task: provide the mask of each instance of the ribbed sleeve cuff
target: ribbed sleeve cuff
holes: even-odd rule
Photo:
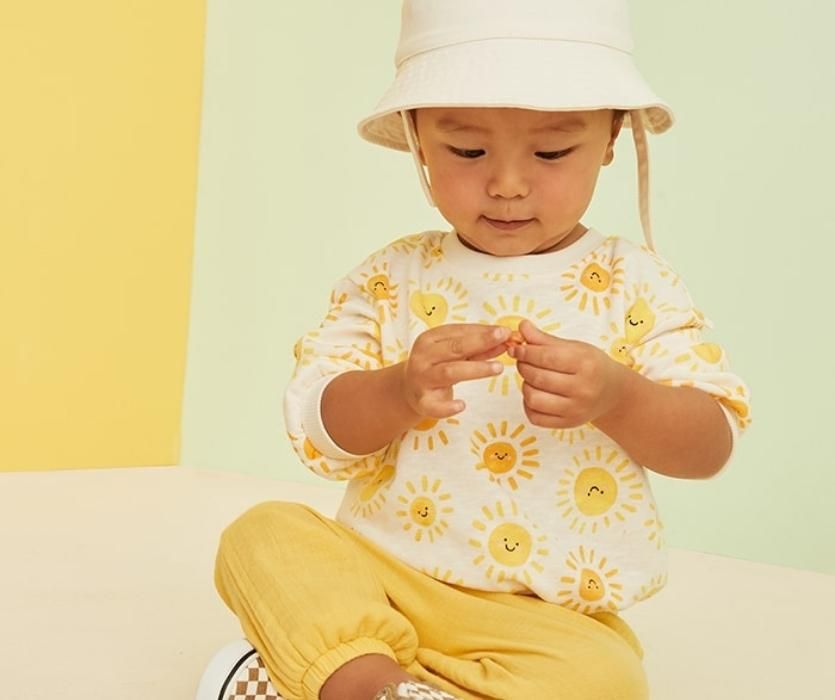
[[[308,389],[301,410],[301,420],[304,433],[316,449],[326,457],[343,460],[356,460],[374,453],[356,454],[348,452],[335,443],[325,428],[321,413],[321,399],[326,387],[339,374],[333,374],[324,377]]]

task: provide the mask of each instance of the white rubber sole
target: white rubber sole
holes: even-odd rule
[[[199,682],[195,700],[224,700],[225,693],[229,681],[237,672],[251,657],[256,652],[251,644],[245,640],[241,639],[231,643],[219,650],[212,658],[208,664]]]

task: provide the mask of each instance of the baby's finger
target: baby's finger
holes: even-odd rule
[[[527,384],[536,389],[558,395],[565,396],[570,396],[575,379],[573,375],[542,368],[526,362],[519,361],[517,364],[517,370]]]
[[[436,338],[430,351],[431,358],[436,362],[458,359],[469,359],[477,355],[492,352],[502,345],[502,353],[504,349],[504,343],[510,335],[510,330],[500,326],[489,326],[474,324],[463,326],[450,326],[449,332]]]
[[[571,412],[572,402],[567,397],[554,394],[537,389],[525,382],[522,386],[522,390],[524,406],[533,411],[546,415],[565,418]]]
[[[431,368],[426,374],[425,380],[431,388],[441,388],[448,387],[463,381],[475,380],[498,375],[505,369],[501,362],[493,362],[465,360],[440,363]]]
[[[439,419],[448,418],[453,416],[459,413],[465,409],[466,405],[463,400],[454,400],[426,400],[422,408],[422,414],[427,417]]]
[[[525,363],[545,369],[566,374],[575,374],[577,370],[576,362],[573,350],[566,341],[557,345],[535,345],[530,343],[513,347],[511,355],[520,363]]]
[[[534,425],[545,428],[556,429],[567,429],[577,427],[582,424],[572,421],[560,416],[554,416],[539,412],[525,406],[524,411],[529,421]]]
[[[538,345],[546,345],[560,342],[562,339],[547,333],[539,328],[529,320],[523,319],[520,323],[518,333],[521,338],[520,343],[523,342]]]
[[[471,356],[467,359],[474,361],[479,361],[490,360],[503,354],[508,351],[508,345],[506,341],[505,343],[501,343],[490,349],[482,353],[479,353]]]

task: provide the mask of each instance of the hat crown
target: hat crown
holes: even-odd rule
[[[633,43],[626,0],[403,0],[400,38],[395,57],[397,67],[416,54],[460,43],[496,39],[525,39],[571,41],[604,45],[631,54],[633,49]]]

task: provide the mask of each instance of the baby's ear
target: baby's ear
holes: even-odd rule
[[[603,165],[606,166],[610,165],[614,159],[614,145],[621,131],[626,113],[620,110],[615,110],[612,123],[610,140],[608,144],[606,154],[604,158]]]

